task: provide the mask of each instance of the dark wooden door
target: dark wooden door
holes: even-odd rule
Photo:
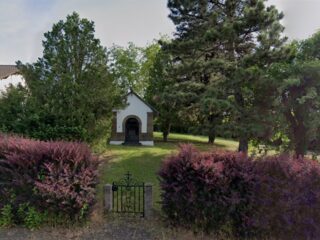
[[[137,119],[133,118],[129,118],[126,122],[125,130],[126,128],[125,137],[125,142],[130,144],[138,144],[139,142],[139,123]]]

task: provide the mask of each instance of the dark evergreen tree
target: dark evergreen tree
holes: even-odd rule
[[[201,85],[202,91],[197,101],[201,100],[207,89],[217,88],[224,92],[224,105],[226,100],[232,108],[223,110],[223,107],[217,108],[222,110],[211,117],[209,112],[208,119],[215,118],[219,119],[225,115],[229,115],[224,123],[229,125],[233,132],[239,139],[239,151],[247,152],[249,141],[265,130],[261,124],[261,116],[258,111],[268,106],[268,99],[265,95],[263,86],[268,86],[265,72],[271,64],[285,58],[287,54],[283,45],[286,40],[281,34],[284,28],[279,22],[283,16],[274,6],[266,7],[264,0],[168,0],[168,6],[171,12],[170,17],[176,26],[176,38],[165,48],[176,58],[176,66],[175,73],[179,84]],[[190,100],[186,105],[195,104]],[[211,98],[217,98],[214,93]]]
[[[208,142],[212,144],[214,143],[217,133],[225,131],[222,127],[222,121],[228,119],[230,113],[233,107],[230,103],[226,98],[225,94],[221,89],[221,87],[213,83],[212,83],[207,86],[207,88],[201,95],[198,108],[200,109],[199,116],[203,118],[200,122],[202,126],[202,132],[208,135]],[[229,135],[225,133],[225,137]]]
[[[44,48],[42,57],[38,59],[36,63],[30,64],[23,64],[19,61],[18,66],[24,76],[26,88],[29,95],[27,104],[33,106],[34,111],[33,118],[38,120],[30,128],[27,134],[35,138],[48,139],[58,138],[67,139],[78,139],[90,141],[98,137],[105,137],[105,133],[109,130],[110,116],[113,108],[118,102],[118,92],[116,85],[108,71],[106,49],[101,45],[99,40],[94,35],[94,23],[86,19],[81,19],[76,12],[66,17],[68,18],[64,21],[60,21],[52,26],[52,30],[46,33],[43,43]]]

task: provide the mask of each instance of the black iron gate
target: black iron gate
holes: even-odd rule
[[[122,213],[130,215],[138,215],[144,218],[145,210],[145,184],[142,182],[138,182],[133,179],[129,171],[123,179],[117,182],[112,182],[112,189],[113,193],[112,200],[113,212],[118,213]]]

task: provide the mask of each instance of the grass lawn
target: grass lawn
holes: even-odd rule
[[[131,172],[134,179],[148,183],[152,183],[154,191],[154,205],[155,209],[160,209],[159,201],[160,199],[160,193],[159,184],[157,176],[157,173],[164,158],[169,155],[177,151],[177,147],[179,143],[192,143],[198,148],[204,151],[216,148],[221,148],[229,150],[236,150],[238,143],[235,141],[218,138],[217,137],[215,145],[211,145],[207,143],[207,137],[201,136],[196,136],[181,134],[170,134],[169,137],[168,142],[162,142],[161,133],[155,131],[154,135],[155,139],[155,146],[151,147],[139,146],[122,146],[107,145],[103,151],[103,156],[109,160],[100,168],[100,183],[98,193],[98,197],[102,202],[102,193],[103,185],[107,183],[111,183],[114,181],[120,180],[127,171]]]

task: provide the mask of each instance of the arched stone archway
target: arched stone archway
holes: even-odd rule
[[[110,140],[110,144],[118,145],[123,144],[127,142],[132,142],[137,143],[143,145],[152,146],[154,145],[153,136],[153,118],[157,111],[131,90],[125,97],[127,101],[127,105],[125,107],[118,109],[113,109],[113,115],[111,135]],[[134,118],[130,120],[130,118]]]
[[[139,121],[140,119],[135,116],[128,116],[124,121],[124,125],[123,127],[125,135],[125,144],[139,144],[141,129],[141,122]]]

